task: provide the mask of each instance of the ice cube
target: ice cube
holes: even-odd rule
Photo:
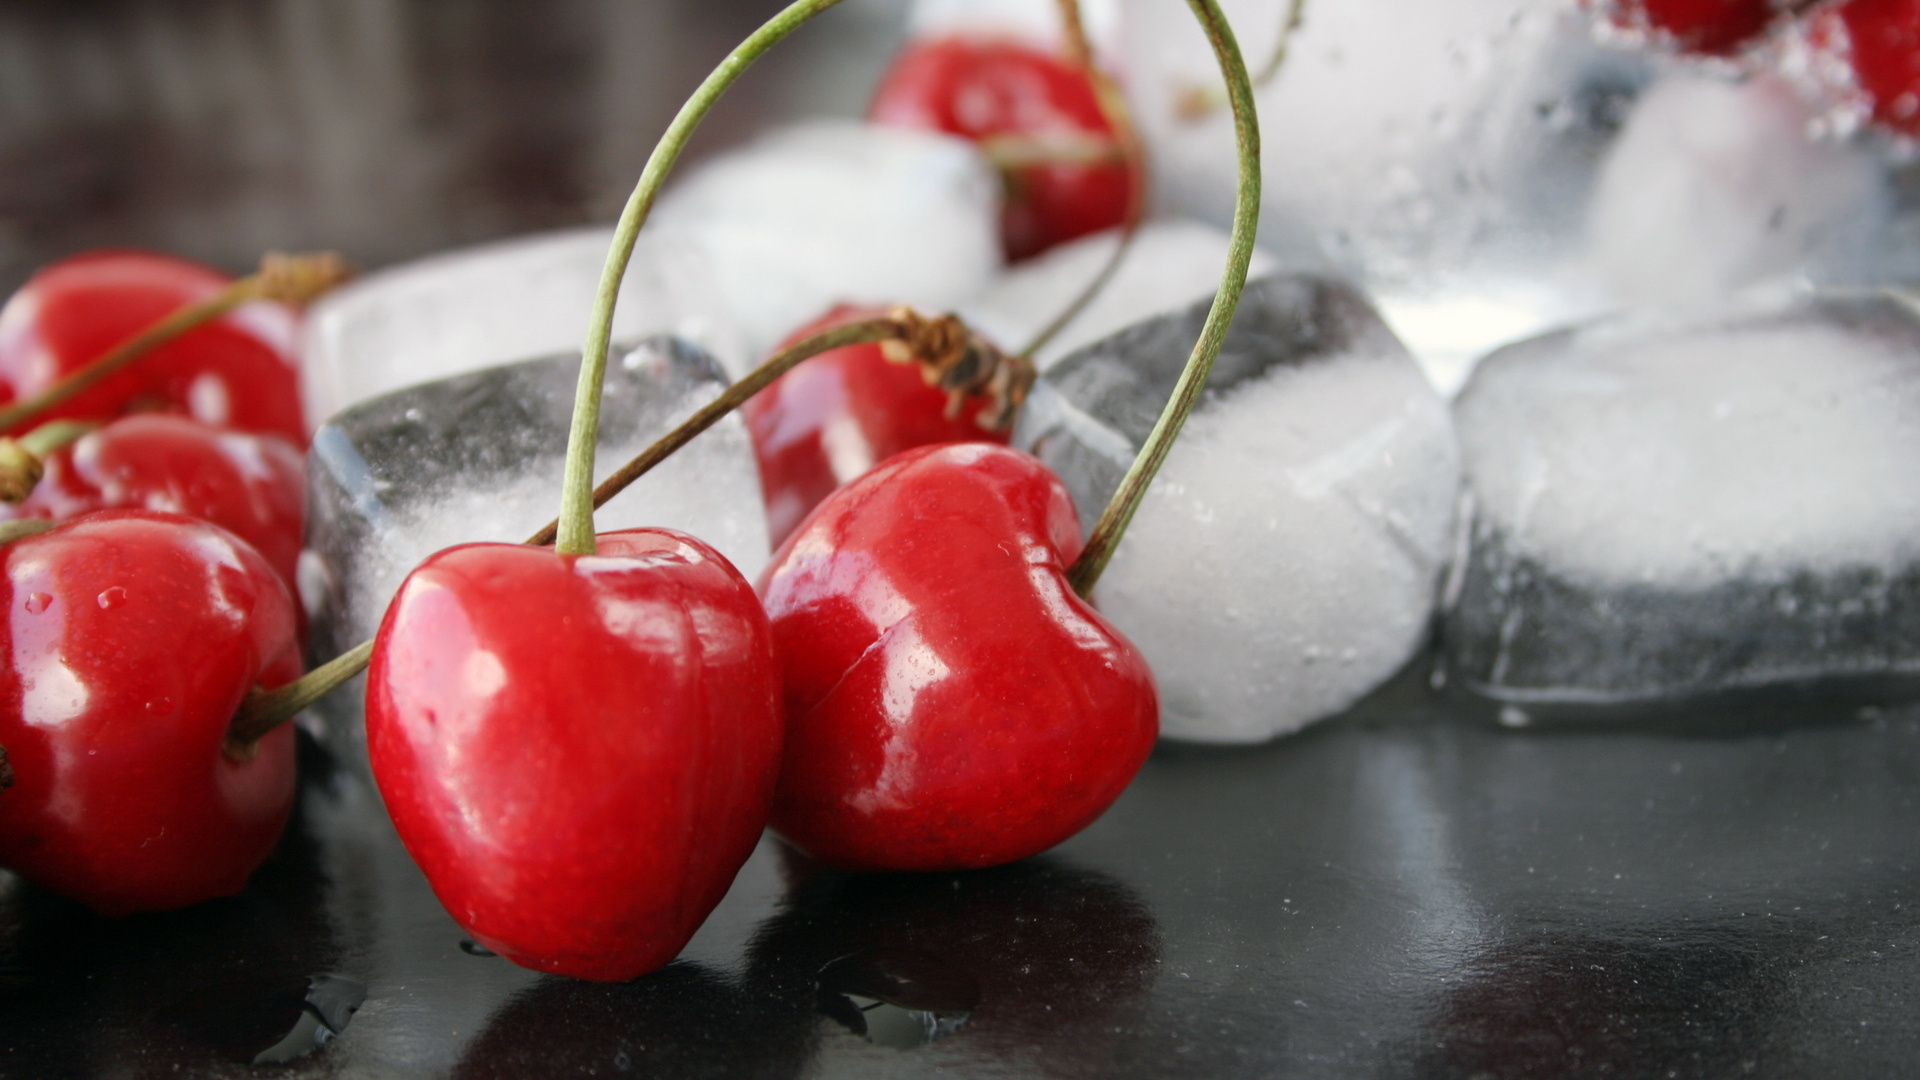
[[[1829,279],[1849,273],[1884,225],[1888,192],[1875,156],[1865,146],[1809,137],[1815,113],[1782,79],[1761,75],[1737,84],[1704,73],[1684,70],[1657,82],[1640,98],[1601,167],[1588,215],[1587,230],[1596,264],[1613,294],[1633,304],[1700,304],[1767,277],[1811,274]]]
[[[321,299],[308,311],[302,348],[305,403],[310,425],[317,427],[342,409],[398,389],[528,357],[579,348],[612,236],[611,228],[592,227],[543,233],[451,251],[370,274]],[[637,249],[616,306],[614,331],[623,341],[670,331],[700,342],[712,351],[738,353],[741,348],[727,336],[701,254],[685,245],[646,234]]]
[[[882,303],[909,302],[941,310],[980,288],[999,267],[997,178],[970,144],[934,134],[841,122],[807,124],[779,131],[695,169],[663,194],[638,242],[615,311],[614,332],[624,339],[669,332],[699,343],[737,375],[796,326],[843,299]],[[316,426],[341,409],[396,389],[534,355],[579,349],[612,235],[610,228],[597,227],[543,234],[455,251],[375,273],[319,301],[308,318],[302,355],[309,420]]]
[[[1583,213],[1600,153],[1618,127],[1620,110],[1651,76],[1649,57],[1599,48],[1592,40],[1590,15],[1565,0],[1351,0],[1309,3],[1276,73],[1256,90],[1262,141],[1262,245],[1289,267],[1334,271],[1358,282],[1443,393],[1458,387],[1473,360],[1500,345],[1602,310],[1606,300],[1579,257],[1584,248]],[[1235,188],[1235,146],[1216,62],[1185,5],[1123,0],[1128,94],[1155,168],[1155,207],[1223,225],[1230,216]],[[1274,0],[1224,0],[1223,6],[1256,77],[1273,58],[1287,4]]]
[[[1506,702],[1607,706],[1830,678],[1871,679],[1920,673],[1920,441],[1920,318],[1892,296],[1818,294],[1784,302],[1724,308],[1709,315],[1632,317],[1561,331],[1501,350],[1482,364],[1454,406],[1473,509],[1444,630],[1450,666],[1472,688]]]
[[[309,508],[301,590],[311,618],[313,659],[322,662],[373,636],[390,599],[412,567],[438,550],[466,541],[522,541],[556,514],[579,360],[577,353],[498,367],[392,393],[344,411],[316,433],[309,458]],[[682,529],[714,546],[751,578],[768,557],[768,541],[756,466],[743,424],[731,415],[615,498],[595,515],[598,531],[649,525]],[[661,336],[615,352],[606,379],[595,479],[610,473],[723,389],[728,382],[708,355],[689,343]],[[324,700],[320,719],[328,742],[350,760],[365,761],[359,683]]]
[[[702,250],[726,321],[742,336],[746,358],[759,358],[800,325],[841,301],[878,304],[909,303],[939,312],[978,291],[999,268],[999,178],[972,144],[940,134],[843,121],[820,121],[784,129],[704,164],[663,197],[650,227]],[[735,357],[722,357],[740,375]]]
[[[1143,223],[1118,268],[1087,306],[1033,357],[1042,370],[1075,350],[1148,317],[1185,307],[1197,299],[1211,296],[1218,285],[1227,259],[1228,239],[1226,232],[1192,220],[1173,219]],[[1065,244],[1001,273],[981,294],[959,305],[959,312],[971,326],[1004,349],[1021,350],[1073,303],[1106,266],[1120,238],[1120,230],[1110,230]],[[1249,272],[1256,277],[1272,269],[1272,259],[1256,250]]]
[[[1162,692],[1163,735],[1198,742],[1248,742],[1287,732],[1346,708],[1402,667],[1425,637],[1449,544],[1460,470],[1446,407],[1360,291],[1336,279],[1280,273],[1249,283],[1201,404],[1165,463],[1095,592],[1100,609],[1147,654]],[[1062,474],[1089,529],[1156,419],[1202,325],[1208,301],[1134,325],[1063,360],[1041,377],[1014,438]]]

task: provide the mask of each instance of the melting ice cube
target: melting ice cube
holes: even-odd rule
[[[706,162],[667,190],[640,236],[615,311],[614,333],[626,339],[668,332],[696,341],[737,373],[795,327],[840,300],[915,303],[938,311],[979,289],[998,268],[998,180],[975,149],[963,141],[928,133],[836,121],[790,127]],[[396,389],[517,359],[579,348],[612,234],[599,227],[532,236],[451,252],[370,275],[317,302],[307,319],[303,357],[308,418],[316,426],[342,408]]]
[[[1249,283],[1201,404],[1187,424],[1096,591],[1101,611],[1146,652],[1162,691],[1164,735],[1215,743],[1258,741],[1344,709],[1401,668],[1424,638],[1449,542],[1460,469],[1447,410],[1405,350],[1357,289],[1333,279],[1283,273]],[[1204,322],[1208,301],[1130,327],[1063,360],[1042,376],[1014,438],[1062,474],[1089,529],[1156,419]]]
[[[1920,318],[1893,296],[1826,294],[1702,315],[1625,318],[1554,333],[1499,351],[1482,364],[1454,406],[1472,502],[1468,556],[1457,565],[1445,635],[1451,666],[1470,686],[1506,702],[1610,705],[1837,677],[1871,679],[1920,673],[1920,469]]]
[[[391,597],[414,566],[436,551],[465,541],[522,541],[556,514],[579,360],[576,355],[535,360],[462,375],[380,397],[342,413],[316,433],[309,458],[309,509],[301,588],[311,619],[314,659],[327,660],[373,635]],[[769,555],[758,477],[747,434],[737,417],[729,416],[608,503],[595,517],[599,531],[648,525],[680,529],[713,545],[751,579]],[[728,382],[705,352],[675,338],[657,338],[615,352],[606,377],[595,479],[610,473],[718,393]],[[350,689],[331,695],[319,707],[328,743],[350,760],[365,761],[360,693]]]

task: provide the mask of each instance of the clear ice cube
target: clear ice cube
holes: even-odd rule
[[[317,432],[310,451],[307,549],[302,559],[301,592],[311,617],[311,657],[320,663],[373,636],[389,601],[406,575],[430,554],[460,542],[523,540],[556,514],[579,360],[577,355],[544,358],[471,373],[385,395],[342,412]],[[737,416],[729,416],[609,502],[595,517],[598,531],[661,525],[690,533],[713,545],[751,579],[768,558],[768,541],[756,466],[747,433]],[[664,336],[616,350],[607,370],[595,480],[613,471],[721,391],[728,382],[707,353],[684,341]],[[360,679],[317,707],[326,742],[349,760],[365,762]]]
[[[737,375],[787,334],[838,302],[913,303],[939,311],[980,289],[999,268],[999,181],[975,147],[941,135],[846,122],[817,122],[781,129],[692,169],[663,193],[638,241],[614,312],[614,333],[623,339],[668,332],[699,343]],[[308,419],[316,427],[341,409],[399,388],[522,358],[579,349],[611,239],[611,228],[596,227],[536,235],[459,250],[376,272],[320,300],[310,311],[304,334],[303,363]]]
[[[1144,650],[1162,690],[1162,734],[1198,742],[1249,742],[1287,732],[1348,707],[1401,668],[1425,639],[1451,537],[1460,468],[1447,410],[1403,347],[1358,290],[1338,280],[1279,273],[1249,283],[1207,388],[1095,591],[1101,611]],[[1061,474],[1089,531],[1166,401],[1204,321],[1210,300],[1134,325],[1063,360],[1043,375],[1023,413],[1015,439]]]
[[[1454,406],[1472,508],[1466,519],[1444,632],[1450,672],[1473,689],[1527,711],[1537,706],[1619,706],[1834,679],[1870,684],[1920,673],[1920,455],[1920,317],[1891,295],[1816,294],[1695,314],[1621,318],[1557,332],[1497,352],[1482,363]]]

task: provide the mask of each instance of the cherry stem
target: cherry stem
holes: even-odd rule
[[[1078,295],[1020,351],[1019,355],[1031,358],[1073,322],[1107,286],[1123,263],[1145,215],[1147,180],[1146,157],[1130,112],[1116,85],[1094,62],[1093,51],[1085,35],[1078,0],[1059,0],[1069,59],[1080,66],[1094,88],[1099,105],[1112,128],[1121,157],[1129,171],[1130,194],[1124,226],[1117,245],[1095,277],[1091,279]]]
[[[1252,77],[1252,84],[1256,89],[1266,86],[1278,75],[1287,60],[1293,36],[1303,23],[1306,0],[1289,0],[1289,5],[1280,25],[1273,49],[1260,71]],[[1192,88],[1184,102],[1179,103],[1178,111],[1182,118],[1189,120],[1202,119],[1227,103],[1226,95],[1215,87]]]
[[[75,441],[100,426],[97,422],[85,421],[57,420],[42,425],[18,439],[0,435],[0,502],[17,505],[27,499],[44,475],[44,458],[54,451]]]
[[[1088,598],[1197,400],[1223,343],[1245,285],[1255,239],[1261,190],[1260,141],[1251,85],[1231,28],[1214,0],[1189,0],[1189,4],[1208,35],[1226,82],[1234,120],[1238,167],[1238,184],[1227,261],[1222,280],[1193,351],[1158,421],[1099,519],[1080,556],[1069,570],[1069,578],[1079,596]]]
[[[209,298],[178,309],[32,397],[0,409],[0,432],[13,430],[25,422],[87,390],[162,345],[253,300],[273,300],[302,306],[347,278],[348,272],[342,260],[333,252],[291,256],[274,253],[264,257],[259,272],[233,282]]]
[[[849,345],[890,340],[913,342],[923,321],[898,315],[891,317],[844,324],[810,336],[783,349],[612,474],[592,494],[592,506],[596,509],[798,363],[820,353]],[[272,690],[254,690],[245,698],[229,726],[228,746],[239,752],[367,668],[374,644],[369,639],[289,683]],[[549,523],[526,542],[530,547],[551,543],[559,528],[558,520]],[[0,523],[0,544],[9,538],[5,532],[11,526],[38,526],[31,532],[51,527],[51,522],[18,521]]]
[[[641,228],[666,177],[692,134],[719,97],[765,52],[813,16],[837,4],[841,0],[797,0],[750,35],[717,66],[682,107],[655,148],[621,214],[600,281],[583,349],[564,475],[557,549],[562,554],[585,555],[594,554],[592,477],[597,440],[602,387],[618,293]]]
[[[48,519],[29,518],[0,522],[0,546],[31,536],[48,531],[61,523]]]
[[[597,510],[614,496],[800,362],[822,352],[851,345],[902,338],[900,323],[892,319],[873,319],[846,324],[815,334],[782,350],[728,388],[691,417],[606,478],[592,493],[592,507]],[[561,519],[553,520],[526,541],[527,545],[538,546],[555,542]]]

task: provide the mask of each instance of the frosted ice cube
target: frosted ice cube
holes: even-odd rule
[[[1304,275],[1272,275],[1249,284],[1203,399],[1159,474],[1095,593],[1102,611],[1146,653],[1162,691],[1164,735],[1197,741],[1245,743],[1284,733],[1346,708],[1402,667],[1425,637],[1450,538],[1460,470],[1446,407],[1362,294],[1344,282]],[[1162,408],[1205,318],[1204,302],[1126,329],[1061,361],[1041,377],[1014,438],[1061,473],[1090,529]]]
[[[1473,509],[1444,630],[1451,668],[1475,690],[1514,703],[1617,704],[1837,677],[1869,678],[1920,673],[1920,390],[1920,321],[1905,304],[1886,296],[1829,294],[1690,317],[1644,316],[1561,331],[1498,352],[1483,363],[1454,406]]]
[[[1583,211],[1599,153],[1618,125],[1621,106],[1650,78],[1648,57],[1600,49],[1592,40],[1589,15],[1565,0],[1347,0],[1337,3],[1310,2],[1277,75],[1256,91],[1262,142],[1262,244],[1289,266],[1331,269],[1360,283],[1439,388],[1456,388],[1473,360],[1493,347],[1593,313],[1605,304],[1581,263]],[[1235,160],[1230,118],[1225,108],[1197,108],[1209,100],[1224,101],[1216,62],[1185,4],[1123,0],[1128,95],[1155,166],[1156,208],[1225,224],[1233,207]],[[1258,73],[1270,60],[1288,4],[1272,0],[1223,0],[1250,68]]]
[[[939,312],[979,290],[1000,267],[999,228],[1000,180],[976,148],[968,142],[933,133],[842,121],[822,121],[784,129],[704,164],[663,197],[649,226],[665,238],[680,238],[701,250],[725,319],[742,337],[743,357],[759,358],[796,328],[841,301],[878,304],[909,303]],[[738,359],[722,356],[739,373]]]
[[[316,662],[333,657],[373,635],[391,597],[414,566],[438,550],[466,541],[522,541],[556,514],[579,361],[577,353],[494,368],[388,394],[342,413],[316,433],[309,457],[309,506],[301,591],[312,621],[311,649]],[[599,531],[648,525],[677,528],[712,544],[749,578],[758,572],[769,554],[757,469],[746,431],[736,416],[728,417],[614,499],[595,515]],[[675,338],[656,338],[616,351],[607,373],[595,479],[606,476],[719,392],[728,382],[705,352]],[[351,760],[365,761],[359,683],[328,697],[320,707],[327,741]]]
[[[1224,270],[1229,243],[1226,232],[1191,220],[1173,219],[1145,222],[1137,232],[1121,264],[1091,302],[1033,357],[1042,370],[1075,350],[1145,318],[1184,307],[1215,292]],[[960,304],[958,310],[968,323],[1004,349],[1021,350],[1072,303],[1106,266],[1119,240],[1120,230],[1110,230],[1064,244],[1002,273],[979,295]],[[1256,251],[1249,271],[1254,277],[1268,272],[1274,263],[1266,254]]]
[[[934,134],[838,122],[807,124],[777,132],[696,168],[663,195],[638,241],[615,311],[614,333],[626,339],[669,332],[699,343],[737,374],[787,333],[840,300],[917,303],[939,311],[979,289],[998,268],[998,179],[970,144]],[[315,427],[343,408],[396,389],[533,355],[579,349],[611,239],[611,229],[596,227],[532,236],[450,252],[372,274],[321,300],[309,314],[303,348],[307,410]]]
[[[1658,81],[1639,99],[1602,165],[1588,213],[1587,231],[1598,270],[1614,294],[1634,304],[1671,305],[1705,302],[1763,278],[1817,272],[1826,279],[1845,274],[1884,222],[1888,193],[1876,156],[1864,146],[1808,137],[1815,113],[1782,79],[1763,75],[1738,83],[1687,70]]]
[[[370,274],[321,299],[310,310],[304,326],[303,363],[304,394],[309,423],[316,428],[341,409],[398,389],[531,356],[579,348],[612,236],[611,228],[593,227],[544,233],[454,250]],[[719,352],[739,352],[721,321],[701,255],[683,243],[665,241],[645,234],[625,279],[615,313],[614,333],[625,341],[655,333],[676,332]]]

